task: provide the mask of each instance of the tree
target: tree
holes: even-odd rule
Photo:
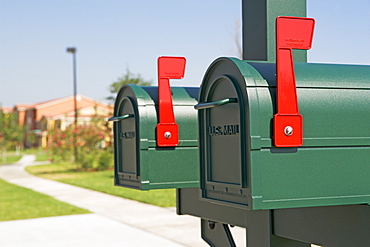
[[[18,124],[17,117],[14,113],[7,113],[3,111],[0,106],[0,148],[3,154],[5,154],[8,149],[15,149],[19,150],[23,142],[24,134],[24,128]]]
[[[69,125],[65,130],[57,129],[52,130],[50,134],[47,148],[51,161],[56,162],[62,162],[60,161],[71,162],[74,160],[77,167],[77,169],[86,170],[92,169],[103,170],[113,166],[113,151],[111,146],[109,145],[113,137],[111,128],[106,120],[107,116],[98,112],[98,108],[95,106],[95,113],[91,118],[90,122],[82,125]],[[78,156],[74,159],[74,150],[77,150]]]
[[[109,86],[109,90],[113,95],[110,96],[106,98],[106,99],[114,101],[116,94],[123,85],[129,84],[133,84],[143,86],[148,86],[152,84],[152,82],[151,81],[147,81],[142,78],[140,74],[136,74],[136,75],[130,72],[129,69],[127,69],[125,74],[124,75],[120,77]]]

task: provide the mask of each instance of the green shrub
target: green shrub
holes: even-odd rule
[[[105,170],[110,168],[113,167],[114,161],[113,152],[114,151],[110,149],[112,148],[108,148],[105,150],[101,151],[99,157],[98,155],[97,165],[97,169],[100,170]]]
[[[64,131],[59,130],[54,132],[48,146],[48,150],[52,162],[71,162],[75,161],[78,169],[86,170],[91,169],[97,169],[101,170],[106,169],[112,166],[113,158],[113,154],[108,154],[113,152],[111,147],[105,147],[105,141],[110,135],[110,131],[106,127],[95,124],[83,124],[85,125],[74,126],[70,126]],[[74,159],[75,153],[76,151],[76,159]]]

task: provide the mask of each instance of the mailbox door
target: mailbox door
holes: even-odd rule
[[[135,100],[131,97],[127,96],[121,98],[120,103],[117,107],[118,111],[116,112],[118,116],[129,116],[115,123],[115,147],[116,153],[115,157],[116,161],[116,184],[124,184],[129,187],[136,187],[140,186],[138,180],[140,174],[139,163],[140,165],[139,135],[140,137],[139,128],[139,117]]]
[[[248,113],[248,101],[245,90],[244,78],[239,78],[228,76],[224,76],[220,73],[218,76],[207,78],[203,81],[202,90],[200,96],[200,102],[208,106],[199,110],[200,154],[200,164],[202,198],[206,200],[217,201],[223,203],[232,202],[245,207],[250,207],[250,179],[249,152],[245,152],[250,149],[250,140],[244,137],[249,135],[249,123],[246,121]],[[224,64],[220,63],[216,69],[221,71]]]
[[[143,156],[142,150],[148,150],[148,140],[153,139],[155,135],[150,130],[155,128],[156,123],[156,116],[154,102],[146,91],[141,87],[134,85],[125,85],[120,90],[116,98],[114,109],[114,116],[120,120],[114,122],[114,133],[115,173],[115,185],[138,189],[142,189],[143,185],[143,181],[149,181],[149,176],[147,167],[149,164],[142,165]]]

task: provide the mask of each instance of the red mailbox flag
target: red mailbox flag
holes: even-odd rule
[[[277,114],[274,115],[274,145],[278,147],[298,147],[303,145],[303,125],[302,117],[299,113],[295,79],[292,49],[302,49],[307,50],[311,48],[315,21],[311,18],[289,17],[278,17],[276,20],[276,52],[277,108]]]
[[[185,57],[167,57],[163,56],[158,58],[158,90],[159,112],[159,122],[157,125],[156,133],[157,135],[157,146],[162,147],[170,147],[177,146],[179,142],[179,135],[178,126],[175,121],[172,100],[172,95],[169,82],[170,79],[182,79],[184,76],[186,61]]]

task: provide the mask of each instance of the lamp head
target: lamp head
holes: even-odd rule
[[[74,47],[68,47],[67,50],[68,53],[72,53],[72,54],[76,53],[76,48]]]

